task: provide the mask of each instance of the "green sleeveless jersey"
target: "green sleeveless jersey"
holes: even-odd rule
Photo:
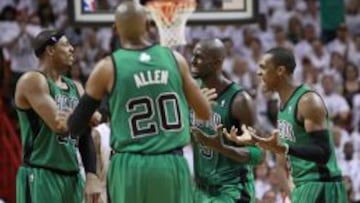
[[[193,142],[194,166],[195,175],[196,179],[209,185],[237,184],[245,179],[249,180],[253,180],[252,166],[237,162],[197,142]],[[213,112],[211,119],[207,121],[196,119],[194,113],[191,114],[191,125],[198,128],[211,136],[216,134],[216,125],[221,124],[230,131],[232,126],[238,127],[239,123],[231,115],[231,106],[236,94],[242,89],[236,83],[232,83],[222,92],[218,96],[216,100],[217,104],[212,107]],[[225,144],[232,145],[231,143],[224,140]]]
[[[286,143],[290,145],[306,145],[311,143],[310,136],[305,130],[303,123],[301,123],[296,119],[297,107],[299,100],[306,92],[313,91],[311,88],[305,85],[300,85],[294,92],[287,102],[280,111],[278,115],[278,128],[280,133],[280,137],[281,141]],[[335,177],[341,176],[341,173],[338,167],[334,151],[333,137],[330,130],[330,145],[331,153],[329,161],[323,165],[319,164],[292,156],[289,155],[287,158],[288,162],[288,166],[295,185],[298,186],[305,182],[312,181],[319,181],[330,178]],[[328,117],[328,128],[330,129],[330,121]]]
[[[21,133],[21,137],[23,148],[23,162],[30,166],[45,168],[49,169],[58,170],[65,172],[75,172],[79,171],[79,167],[77,155],[77,140],[69,136],[59,135],[53,132],[40,117],[35,112],[33,109],[25,110],[21,109],[17,109]],[[65,77],[62,77],[62,81],[66,83],[68,88],[65,90],[59,88],[52,79],[48,79],[48,83],[50,94],[54,99],[59,109],[71,108],[75,108],[79,100],[79,96],[77,88],[74,82]]]
[[[111,115],[111,147],[117,152],[147,153],[149,154],[165,152],[185,145],[190,142],[189,121],[189,113],[187,101],[184,94],[181,74],[175,58],[171,50],[156,44],[141,50],[136,50],[120,49],[112,54],[115,78],[113,88],[109,98],[109,107]]]

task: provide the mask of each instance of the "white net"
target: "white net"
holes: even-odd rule
[[[152,1],[146,5],[159,31],[160,37],[160,44],[169,47],[173,47],[186,44],[185,33],[185,29],[186,23],[188,19],[196,7],[196,3],[192,0],[182,0],[178,1]]]

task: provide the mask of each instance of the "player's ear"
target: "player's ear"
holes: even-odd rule
[[[279,66],[277,69],[277,73],[279,76],[284,75],[286,74],[286,70],[285,66],[281,65],[283,66]]]
[[[55,53],[55,51],[54,46],[50,46],[46,47],[46,52],[49,56],[53,56]]]

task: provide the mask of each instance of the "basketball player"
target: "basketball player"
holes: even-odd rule
[[[253,146],[243,147],[233,147],[232,143],[222,136],[221,130],[219,133],[217,127],[220,123],[225,129],[229,130],[234,126],[238,127],[243,124],[253,126],[255,118],[253,102],[250,96],[238,85],[229,80],[222,75],[222,66],[225,55],[225,48],[222,42],[218,39],[207,39],[199,42],[195,47],[193,53],[193,75],[201,80],[203,87],[215,89],[218,96],[216,100],[217,104],[212,107],[213,113],[211,118],[205,121],[197,119],[192,119],[192,128],[195,141],[193,145],[194,149],[194,167],[196,183],[198,190],[195,195],[195,202],[200,203],[229,203],[242,202],[255,203],[254,179],[252,171],[252,166],[260,163],[262,157],[261,150],[257,147]]]
[[[145,7],[133,2],[124,2],[117,7],[115,14],[115,22],[117,31],[122,47],[107,57],[97,63],[87,82],[85,94],[69,119],[68,123],[70,131],[75,133],[87,123],[91,115],[99,105],[102,98],[109,94],[109,104],[111,135],[110,145],[115,152],[112,156],[108,172],[108,185],[110,201],[118,203],[160,203],[192,203],[192,196],[191,179],[186,161],[182,154],[182,148],[190,142],[189,112],[188,105],[194,109],[196,116],[202,119],[209,119],[211,114],[210,99],[215,96],[211,91],[205,92],[206,98],[202,93],[200,89],[192,78],[185,60],[181,55],[157,44],[151,44],[147,39],[146,25],[147,20]]]
[[[241,144],[245,142],[257,142],[260,147],[278,154],[287,157],[291,173],[295,187],[292,192],[291,198],[293,203],[315,203],[319,202],[326,203],[348,203],[341,173],[337,164],[334,152],[333,140],[331,136],[329,115],[322,99],[319,95],[307,86],[294,84],[293,73],[296,65],[294,57],[290,50],[282,48],[275,48],[266,52],[260,61],[258,73],[262,80],[266,91],[273,91],[278,92],[281,100],[281,107],[278,117],[278,130],[273,132],[269,138],[258,137],[252,128],[244,128],[244,132],[243,136],[238,137],[233,134],[227,134],[230,139]]]
[[[68,116],[68,110],[73,108],[78,104],[79,96],[83,91],[81,85],[63,76],[68,71],[74,60],[73,52],[74,50],[65,36],[55,31],[47,30],[41,32],[35,39],[35,53],[40,58],[41,66],[41,71],[35,72],[28,72],[21,77],[17,84],[15,95],[15,102],[19,119],[23,149],[23,163],[18,172],[17,177],[17,203],[24,203],[36,202],[41,203],[49,202],[56,203],[78,203],[82,201],[84,192],[84,184],[79,172],[79,168],[76,145],[77,139],[71,137],[66,128],[61,127],[56,120],[57,114],[62,118]],[[96,158],[95,150],[92,156]],[[92,175],[89,180],[95,180]],[[86,152],[89,156],[92,152]],[[95,174],[96,166],[95,166],[93,172]],[[90,140],[85,140],[88,144]],[[86,157],[88,161],[90,157]]]

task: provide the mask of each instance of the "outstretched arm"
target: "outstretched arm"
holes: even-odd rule
[[[279,138],[279,133],[276,129],[269,138],[258,137],[255,133],[249,131],[246,133],[250,133],[255,141],[263,148],[280,154],[288,154],[305,160],[315,162],[319,164],[326,164],[329,159],[331,154],[330,145],[330,136],[326,121],[327,116],[327,112],[324,104],[319,95],[313,92],[310,92],[303,95],[300,100],[298,104],[298,112],[297,119],[304,123],[304,127],[310,139],[310,142],[306,144],[293,144],[289,145],[280,143]]]
[[[260,163],[263,157],[262,151],[258,147],[254,146],[249,146],[235,147],[225,144],[222,139],[227,139],[222,137],[221,128],[218,133],[216,136],[209,136],[203,135],[206,133],[198,133],[199,130],[193,131],[195,138],[198,142],[200,142],[218,152],[232,159],[241,163],[247,163],[256,165]],[[231,108],[232,116],[239,121],[240,125],[244,123],[248,125],[254,125],[254,112],[253,110],[250,96],[244,92],[240,92],[235,97]],[[223,132],[226,135],[232,134],[233,136],[237,136],[237,128],[233,126],[230,131],[230,134],[225,128]]]
[[[261,152],[254,148],[248,147],[250,148],[244,147],[234,147],[229,145],[225,145],[223,141],[222,131],[224,126],[220,125],[217,127],[217,131],[216,135],[210,135],[204,132],[200,129],[196,127],[192,127],[192,134],[195,141],[200,143],[226,156],[231,159],[232,159],[241,163],[257,164],[261,162]],[[232,127],[230,131],[231,134],[236,134],[238,128]],[[223,130],[226,131],[226,129]]]

